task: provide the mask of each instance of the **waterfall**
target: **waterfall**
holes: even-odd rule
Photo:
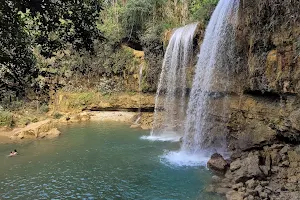
[[[220,0],[213,14],[206,30],[204,40],[202,44],[196,68],[196,70],[188,106],[183,141],[181,150],[192,153],[198,153],[202,150],[210,146],[219,140],[223,140],[218,145],[225,142],[223,139],[226,132],[226,127],[215,123],[213,114],[217,112],[221,121],[226,121],[228,107],[227,94],[229,93],[232,86],[230,73],[235,68],[235,59],[234,48],[235,30],[237,23],[237,15],[239,4],[239,0]],[[218,136],[213,134],[218,131]]]
[[[183,27],[176,29],[170,40],[165,54],[161,73],[155,101],[155,111],[153,128],[151,132],[151,136],[156,137],[161,137],[173,135],[177,135],[178,140],[183,132],[184,131],[179,128],[184,126],[179,123],[184,122],[186,114],[185,114],[187,106],[187,93],[186,68],[190,65],[193,54],[193,39],[197,24],[190,24]]]
[[[136,125],[140,123],[141,117],[142,116],[141,109],[141,100],[142,86],[142,82],[143,68],[143,64],[140,65],[139,76],[139,105],[138,112],[138,116],[134,123]]]

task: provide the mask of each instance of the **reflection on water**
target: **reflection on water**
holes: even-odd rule
[[[101,123],[92,123],[61,127],[63,134],[60,138],[52,140],[43,140],[14,145],[10,144],[0,146],[0,199],[123,199],[147,199],[151,200],[168,199],[213,199],[218,197],[204,196],[203,189],[211,176],[204,167],[171,167],[162,162],[160,155],[163,155],[165,150],[175,150],[179,148],[178,143],[160,142],[151,142],[139,139],[143,135],[148,135],[145,131],[129,129],[126,125],[114,123],[109,124]],[[20,152],[20,156],[9,158],[5,155],[15,148]]]

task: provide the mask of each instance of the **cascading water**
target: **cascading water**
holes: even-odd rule
[[[232,63],[234,63],[234,42],[235,30],[237,23],[237,13],[239,5],[239,0],[220,0],[220,1],[213,14],[206,30],[205,37],[201,49],[198,61],[192,89],[187,112],[187,116],[185,126],[185,134],[183,139],[182,150],[193,152],[196,152],[212,144],[204,144],[206,143],[210,143],[210,131],[217,125],[210,123],[210,119],[212,111],[220,112],[220,116],[226,117],[226,94],[228,93],[230,81],[229,73]],[[221,127],[220,129],[221,134],[225,134]]]
[[[139,124],[139,121],[140,123],[142,113],[141,112],[141,95],[142,89],[141,85],[142,87],[142,82],[143,68],[143,64],[140,65],[139,76],[139,104],[138,113],[138,117],[134,123],[135,124]]]
[[[187,93],[186,68],[190,65],[193,53],[193,40],[195,31],[197,27],[197,24],[191,24],[177,29],[172,36],[166,51],[164,59],[156,97],[155,107],[154,124],[151,132],[151,136],[158,139],[167,140],[179,140],[183,132],[180,128],[180,123],[184,122],[187,103]]]
[[[205,37],[201,47],[190,97],[188,105],[183,141],[182,142],[181,151],[177,152],[169,152],[163,157],[169,162],[179,165],[191,165],[204,164],[203,156],[206,157],[204,148],[205,149],[212,145],[218,139],[223,137],[216,137],[209,135],[213,132],[218,132],[220,136],[225,134],[226,129],[224,125],[219,125],[213,120],[215,113],[226,118],[227,104],[227,95],[232,86],[230,82],[230,69],[235,68],[234,42],[235,30],[237,23],[237,16],[239,5],[239,0],[220,0],[212,16],[205,33]],[[218,119],[222,121],[227,119]]]

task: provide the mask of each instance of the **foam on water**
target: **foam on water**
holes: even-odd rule
[[[175,132],[171,131],[165,131],[164,134],[159,135],[155,136],[157,135],[143,136],[140,138],[143,140],[156,141],[165,142],[179,142],[181,140],[182,136],[179,134]]]
[[[209,156],[203,153],[193,154],[186,151],[166,151],[161,157],[160,155],[160,159],[162,163],[168,166],[179,167],[189,167],[206,166],[207,163],[210,158],[209,157]]]

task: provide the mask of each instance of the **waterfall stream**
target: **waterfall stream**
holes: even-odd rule
[[[138,125],[140,122],[142,113],[141,112],[141,98],[142,88],[142,84],[143,68],[143,64],[140,65],[139,76],[139,92],[138,90],[139,94],[139,105],[138,112],[138,116],[134,123],[134,125]]]
[[[237,16],[239,5],[239,0],[220,0],[215,10],[207,27],[202,45],[200,50],[191,92],[188,105],[184,127],[184,137],[183,137],[180,151],[176,152],[166,152],[162,158],[174,165],[179,165],[190,166],[201,165],[206,162],[213,151],[217,151],[223,154],[226,147],[226,119],[229,115],[228,109],[229,105],[228,96],[235,86],[232,81],[233,77],[232,74],[236,66],[235,41],[235,31],[237,24]]]
[[[190,24],[183,27],[176,29],[171,38],[165,54],[160,79],[156,96],[155,108],[154,123],[151,133],[151,137],[164,140],[179,140],[183,132],[183,124],[186,115],[187,101],[187,91],[186,68],[190,66],[193,53],[193,40],[195,31],[197,27],[197,24]]]
[[[237,23],[237,16],[239,4],[239,0],[220,0],[213,14],[206,30],[204,40],[202,44],[197,65],[187,111],[187,116],[185,124],[185,134],[183,138],[182,150],[194,153],[215,145],[220,149],[220,145],[226,144],[224,137],[226,133],[226,126],[217,124],[213,118],[213,114],[218,113],[220,121],[226,121],[228,106],[227,95],[229,92],[231,85],[231,80],[230,71],[235,67],[234,64],[235,59],[234,48],[235,30]]]

